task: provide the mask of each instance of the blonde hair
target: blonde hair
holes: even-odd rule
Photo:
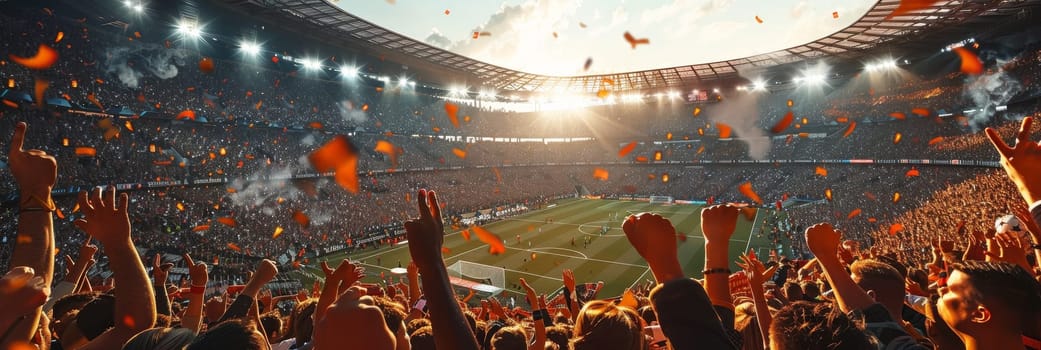
[[[598,349],[643,350],[647,348],[642,330],[643,326],[639,316],[635,311],[626,307],[621,307],[610,301],[595,300],[586,304],[579,313],[574,330],[574,336],[571,347],[575,350]]]

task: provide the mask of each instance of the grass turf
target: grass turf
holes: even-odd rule
[[[443,255],[447,266],[461,260],[505,268],[507,293],[524,293],[515,285],[522,276],[539,293],[551,293],[562,286],[561,272],[565,269],[572,269],[578,283],[604,281],[605,285],[599,296],[603,298],[620,295],[628,286],[653,278],[645,262],[629,244],[621,229],[622,220],[628,215],[643,212],[654,212],[668,218],[680,233],[687,233],[687,241],[678,243],[679,258],[687,275],[700,278],[704,262],[704,241],[700,228],[700,211],[704,206],[690,205],[660,205],[629,201],[576,199],[559,200],[554,207],[537,210],[484,225],[486,229],[499,235],[506,243],[507,252],[499,255],[489,255],[487,246],[475,238],[469,241],[464,240],[458,231],[447,232],[444,245],[449,251]],[[333,268],[344,256],[361,263],[367,270],[366,282],[377,282],[382,271],[389,280],[393,275],[388,271],[395,267],[405,267],[410,260],[407,244],[354,251],[350,254],[336,253],[322,257],[317,261],[328,261]],[[730,242],[731,269],[736,272],[738,268],[733,262],[741,252],[751,248],[762,254],[773,248],[767,238],[753,234],[753,226],[757,232],[767,215],[773,215],[772,211],[760,209],[754,222],[741,216]],[[321,271],[312,265],[304,270],[321,277]],[[311,285],[311,277],[300,274],[305,286]],[[609,228],[604,235],[599,234],[602,226]],[[591,240],[587,246],[583,243],[587,236]],[[612,220],[612,214],[617,214],[617,219]]]

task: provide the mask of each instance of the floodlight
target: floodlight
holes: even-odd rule
[[[260,45],[254,42],[246,41],[241,41],[239,47],[240,51],[249,56],[255,56],[259,54],[261,50]]]
[[[752,89],[755,90],[765,90],[766,88],[766,82],[762,80],[756,80],[753,84]]]
[[[679,92],[677,91],[671,90],[667,92],[667,96],[671,99],[675,99],[680,97],[681,96]]]
[[[353,77],[357,76],[358,72],[358,68],[356,67],[344,65],[340,67],[341,76],[346,77]]]
[[[304,69],[307,70],[318,70],[322,68],[321,61],[317,59],[310,59],[306,58],[301,60],[301,64],[302,64]]]
[[[720,89],[718,88],[713,88],[713,93],[718,93],[716,94],[720,93]]]
[[[189,22],[182,20],[177,26],[177,32],[183,36],[189,38],[199,40],[202,36],[202,30],[200,26],[196,23]]]
[[[401,77],[398,81],[398,85],[402,87],[406,86],[409,83],[407,78]]]
[[[139,4],[136,4],[132,6],[132,8],[135,12],[139,13],[143,12],[144,8],[143,5]]]

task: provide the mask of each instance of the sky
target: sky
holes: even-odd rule
[[[713,62],[761,54],[807,43],[845,28],[857,20],[873,6],[875,0],[505,0],[340,0],[334,3],[352,14],[405,36],[484,62],[529,73],[559,76],[568,76],[625,72]],[[626,31],[638,39],[646,38],[650,43],[632,48],[624,38]],[[489,33],[473,39],[473,32]],[[592,63],[587,71],[583,67],[590,58]],[[756,15],[764,22],[758,24]]]

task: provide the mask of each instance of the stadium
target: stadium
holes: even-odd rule
[[[0,164],[3,281],[0,285],[2,348],[201,349],[656,349],[873,348],[972,349],[1041,348],[1041,292],[1037,254],[1041,254],[1041,133],[1033,123],[1041,114],[1041,1],[859,0],[836,5],[817,0],[740,3],[732,1],[449,1],[445,2],[300,0],[11,0],[1,2],[0,128],[11,150]]]

